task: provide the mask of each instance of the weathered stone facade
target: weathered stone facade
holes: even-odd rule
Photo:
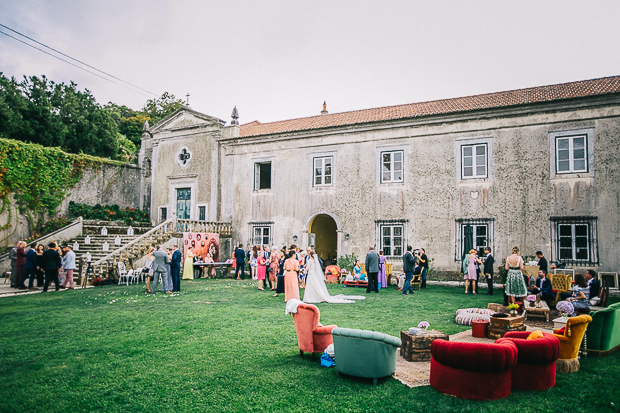
[[[158,124],[143,140],[142,162],[151,161],[153,174],[141,187],[151,185],[152,219],[159,220],[162,206],[174,213],[176,189],[192,188],[191,219],[198,219],[197,205],[208,205],[207,220],[233,221],[233,242],[307,245],[314,244],[322,258],[353,253],[363,258],[370,245],[393,251],[389,260],[400,266],[395,244],[425,247],[437,271],[458,271],[465,224],[474,225],[476,247],[491,246],[497,260],[509,254],[511,246],[518,245],[525,256],[541,249],[551,261],[562,257],[571,266],[618,272],[620,264],[616,246],[620,237],[620,173],[617,166],[620,159],[620,92],[615,92],[462,111],[456,110],[436,114],[311,128],[253,134],[243,133],[250,125],[224,127],[224,122],[183,108]],[[184,167],[177,162],[184,146],[191,154],[190,164]]]

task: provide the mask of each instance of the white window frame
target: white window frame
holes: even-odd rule
[[[590,229],[588,223],[558,223],[558,259],[562,260],[581,261],[590,261]],[[581,249],[577,247],[577,239],[576,228],[577,226],[581,227],[585,227],[586,231],[586,251],[587,255],[586,258],[577,258],[578,250]],[[567,238],[570,239],[571,248],[566,248],[562,247],[562,241]],[[562,228],[570,228],[570,235],[567,237],[562,235]],[[569,249],[571,257],[563,257],[562,251]],[[581,239],[583,236],[579,236]]]
[[[563,136],[557,136],[555,139],[555,149],[556,165],[555,164],[556,174],[585,173],[588,173],[588,153],[587,142],[588,138],[586,134],[579,134],[581,135]],[[559,143],[564,140],[568,140],[569,144],[568,146],[569,158],[568,157],[569,165],[569,169],[560,171],[560,161],[559,150],[560,152]],[[583,161],[584,165],[584,168],[580,169],[575,168],[575,155],[574,140],[581,138],[584,140],[583,150],[584,152],[584,157],[578,159]]]
[[[312,180],[313,186],[317,187],[332,186],[333,184],[334,165],[333,156],[321,156],[319,157],[313,157],[312,164],[313,170],[312,174],[313,176]],[[326,164],[329,159],[330,174],[325,173]],[[317,162],[321,163],[320,164],[320,169],[321,173],[317,175]],[[321,183],[316,183],[317,178],[321,178]],[[329,177],[330,183],[325,182],[327,177]]]
[[[493,181],[493,137],[468,137],[466,138],[457,138],[454,142],[454,154],[456,162],[455,175],[457,185],[462,184],[471,184],[486,183],[491,184]],[[463,158],[463,152],[462,148],[468,146],[477,146],[480,145],[486,145],[486,176],[477,176],[467,177],[463,176],[464,165]]]
[[[406,251],[407,241],[407,228],[408,220],[400,220],[376,220],[376,237],[378,246],[377,251],[383,250],[386,257],[395,258],[399,258],[403,256]],[[400,238],[401,242],[399,246],[401,250],[399,254],[396,254],[395,247],[396,249],[396,244],[394,240],[399,237],[394,235],[394,228],[400,228],[401,232]],[[384,228],[390,228],[390,232],[389,236],[390,240],[390,253],[386,253],[386,245],[384,242]]]
[[[274,172],[273,168],[274,164],[271,160],[267,160],[263,161],[254,161],[254,191],[268,191],[272,189],[274,184],[273,180]],[[260,166],[265,164],[270,164],[270,184],[269,188],[260,188]]]
[[[598,259],[597,222],[597,217],[586,216],[580,217],[550,217],[552,242],[551,260],[555,262],[560,261],[564,262],[567,266],[595,266],[599,265]],[[583,247],[578,247],[578,238],[581,237],[576,235],[576,227],[585,227],[586,231],[585,239],[587,244]],[[586,248],[587,254],[587,258],[578,258],[577,253],[577,249]],[[570,227],[570,236],[561,236],[562,227]],[[562,247],[561,242],[570,237],[570,248]],[[570,249],[570,258],[562,256],[562,250]]]
[[[490,248],[493,252],[493,248],[494,218],[474,218],[472,219],[456,219],[456,233],[457,239],[455,253],[455,261],[461,261],[462,257],[464,240],[464,228],[469,224],[473,230],[473,247],[478,251],[486,247]],[[486,226],[486,245],[478,245],[477,240],[477,228]]]
[[[594,128],[585,128],[584,129],[557,131],[553,132],[549,132],[550,175],[550,179],[583,178],[595,178],[594,147]],[[577,171],[573,169],[574,163],[574,157],[573,144],[569,145],[569,157],[571,170],[567,171],[558,171],[558,140],[567,138],[576,138],[585,136],[585,143],[586,169]],[[573,139],[569,140],[573,143]]]
[[[461,179],[467,179],[488,178],[488,145],[485,143],[473,143],[471,144],[465,144],[461,145]],[[471,158],[472,164],[471,166],[466,166],[465,157],[465,148],[471,148],[472,152]],[[478,164],[478,157],[481,156],[477,154],[477,148],[484,148],[484,164]],[[472,168],[472,175],[465,176],[465,169],[470,167]],[[482,166],[484,166],[484,174],[478,174],[477,169]]]
[[[380,183],[400,183],[404,182],[405,166],[405,154],[404,150],[384,150],[380,152]],[[385,154],[390,154],[390,162],[391,170],[389,171],[390,175],[390,179],[384,179],[384,162],[383,158]],[[400,162],[401,170],[400,168],[401,175],[400,179],[393,178],[397,171],[398,172],[395,168],[395,164]],[[394,160],[394,154],[400,154],[402,160],[398,161]]]
[[[250,234],[249,238],[252,245],[272,245],[273,235],[273,222],[254,222],[249,224]],[[260,233],[260,244],[255,241],[257,240],[256,233],[257,229]],[[267,231],[267,236],[265,236],[265,231]],[[267,242],[265,242],[265,238],[267,238]]]

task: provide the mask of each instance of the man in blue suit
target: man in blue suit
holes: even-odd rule
[[[245,253],[243,249],[243,244],[239,244],[238,248],[235,250],[234,255],[236,263],[235,278],[235,279],[244,279],[245,256]],[[241,271],[241,277],[239,278],[238,273],[239,275],[239,271]]]
[[[29,250],[26,254],[25,277],[23,282],[21,286],[25,287],[25,279],[29,279],[29,283],[28,288],[30,290],[38,290],[33,286],[34,280],[36,276],[36,272],[38,268],[37,264],[36,243],[32,243]]]
[[[540,293],[543,300],[547,302],[548,306],[555,299],[555,295],[553,292],[552,284],[550,280],[546,278],[546,274],[545,270],[540,269],[538,275],[538,277],[535,281],[535,286],[531,286],[531,291],[534,295]]]
[[[178,251],[178,247],[175,243],[172,247],[172,258],[170,264],[170,268],[173,287],[172,285],[172,292],[180,292],[180,276],[181,254],[179,250]]]

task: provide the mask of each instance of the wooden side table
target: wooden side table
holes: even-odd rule
[[[401,331],[401,339],[402,343],[400,349],[400,355],[406,360],[412,362],[417,362],[430,361],[431,357],[431,351],[430,353],[431,344],[434,340],[439,339],[449,340],[449,336],[446,334],[436,330],[430,330],[425,333],[418,335],[411,335],[406,331]]]
[[[528,316],[544,317],[548,323],[549,322],[550,314],[550,309],[545,301],[542,300],[536,304],[535,308],[528,305],[530,304],[524,304],[525,314],[525,318],[527,321]]]

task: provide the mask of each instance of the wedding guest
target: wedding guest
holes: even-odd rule
[[[58,277],[58,272],[62,264],[60,255],[57,250],[57,245],[53,242],[48,244],[48,248],[43,254],[44,265],[45,275],[45,281],[44,285],[43,292],[47,292],[48,290],[49,284],[53,281],[55,285],[55,291],[58,291],[60,288]]]
[[[486,254],[483,269],[484,267],[484,274],[487,284],[488,290],[487,295],[493,295],[493,285],[494,263],[494,259],[491,253],[491,248],[486,246],[484,250]]]
[[[151,293],[150,286],[150,282],[152,279],[154,275],[153,266],[154,258],[152,254],[154,251],[154,247],[150,246],[149,245],[144,268],[145,271],[146,269],[146,291],[147,293]]]
[[[265,254],[263,250],[258,253],[257,266],[258,291],[259,290],[264,291],[263,284],[266,277],[266,267],[267,261],[265,258]]]
[[[475,249],[471,249],[467,258],[467,270],[465,274],[465,294],[469,293],[468,292],[470,281],[472,282],[472,291],[475,295],[477,290],[476,291],[477,270],[476,264],[481,264],[481,260],[477,257],[477,252]]]
[[[413,288],[411,286],[411,280],[413,279],[413,275],[415,267],[415,259],[412,252],[412,247],[409,245],[406,252],[403,256],[403,260],[404,284],[402,288],[403,292],[402,294],[405,295],[409,294],[414,294]]]
[[[386,258],[383,250],[379,250],[379,266],[380,270],[378,276],[378,289],[385,288],[387,287],[387,283],[386,270],[385,266]]]
[[[428,258],[427,256],[424,248],[420,248],[420,252],[418,254],[418,261],[420,264],[422,268],[421,279],[421,284],[420,289],[422,289],[426,288],[426,279],[429,266],[428,263]],[[476,292],[477,294],[477,290],[476,288]]]
[[[38,264],[37,261],[36,243],[32,243],[30,248],[26,254],[26,263],[25,268],[26,276],[29,280],[28,287],[29,290],[34,290],[38,289],[33,286]]]
[[[184,267],[182,279],[193,280],[194,278],[194,260],[193,247],[189,246],[186,255],[184,263]]]
[[[216,269],[214,265],[210,266],[207,266],[207,277],[214,278],[216,277]],[[210,253],[207,253],[205,261],[205,263],[214,263],[214,261]]]
[[[522,273],[523,269],[523,260],[519,255],[520,251],[519,247],[515,246],[512,249],[512,253],[506,260],[505,269],[508,271],[506,281],[505,291],[510,303],[515,303],[517,297],[521,297],[526,296],[527,292]]]
[[[245,278],[245,253],[243,249],[243,244],[240,243],[237,249],[235,250],[234,255],[236,267],[234,276],[237,280],[241,279],[241,280]],[[238,275],[240,271],[240,276]]]
[[[153,295],[157,290],[157,285],[160,278],[164,286],[163,290],[167,294],[171,294],[168,288],[167,269],[166,267],[169,262],[168,254],[163,250],[161,246],[158,246],[156,250],[152,254],[154,258],[153,265],[154,276],[153,287]]]
[[[166,265],[166,274],[165,274],[167,278],[167,288],[166,292],[171,292],[173,288],[172,278],[171,265],[172,256],[172,252],[170,248],[166,248],[165,252],[168,256],[168,262]]]
[[[548,272],[548,263],[546,259],[541,251],[538,251],[535,253],[538,259],[538,265],[540,270],[544,270],[546,275]]]
[[[277,279],[278,269],[279,265],[280,257],[278,253],[277,247],[274,246],[268,260],[269,262],[269,280],[271,283],[271,291],[276,291]]]
[[[585,314],[589,313],[589,298],[590,291],[585,276],[581,274],[575,274],[575,285],[572,290],[573,291],[572,296],[566,299],[566,301],[571,302],[575,310],[575,314]]]
[[[44,247],[42,244],[38,244],[36,248],[37,258],[37,287],[41,289],[44,285],[44,263],[43,259]]]
[[[15,247],[11,248],[9,252],[9,257],[11,264],[10,288],[18,288],[19,286],[17,281],[16,281],[18,273],[17,272],[17,249],[21,246],[21,241],[18,241]]]
[[[541,294],[541,298],[550,306],[550,303],[555,299],[555,295],[553,292],[552,284],[550,280],[546,277],[546,273],[544,270],[540,269],[538,273],[538,277],[533,285],[530,290],[532,294]]]
[[[286,258],[286,251],[284,247],[280,252],[279,257],[278,267],[277,280],[276,293],[275,291],[274,297],[276,297],[280,294],[285,292],[284,287],[284,265]]]
[[[73,273],[76,268],[75,260],[76,256],[70,245],[66,245],[65,248],[65,254],[62,261],[62,266],[65,271],[65,278],[61,286],[63,288],[67,288],[67,282],[69,285],[68,289],[74,289]]]
[[[257,268],[258,262],[257,264],[258,256],[258,247],[254,246],[251,252],[249,264],[250,265],[251,277],[252,280],[258,280],[257,275]]]
[[[285,303],[289,301],[289,300],[294,298],[300,300],[298,277],[299,265],[299,260],[297,259],[295,249],[291,248],[284,263],[283,268],[285,272],[284,277]]]
[[[180,278],[181,258],[181,253],[178,249],[178,245],[174,244],[172,246],[172,257],[170,265],[172,281],[173,288],[172,289],[173,292],[177,292],[180,291]]]
[[[359,260],[356,260],[353,269],[353,278],[357,280],[361,280],[362,273],[361,272],[361,265]]]
[[[26,274],[25,268],[26,262],[26,250],[25,252],[26,243],[23,241],[19,241],[16,251],[16,255],[17,275],[15,280],[15,284],[16,288],[23,289],[27,289],[24,283]]]
[[[374,290],[377,294],[379,292],[378,287],[379,260],[379,255],[374,251],[374,246],[370,246],[369,251],[366,256],[365,262],[365,266],[368,277],[368,285],[365,293],[369,293]]]

